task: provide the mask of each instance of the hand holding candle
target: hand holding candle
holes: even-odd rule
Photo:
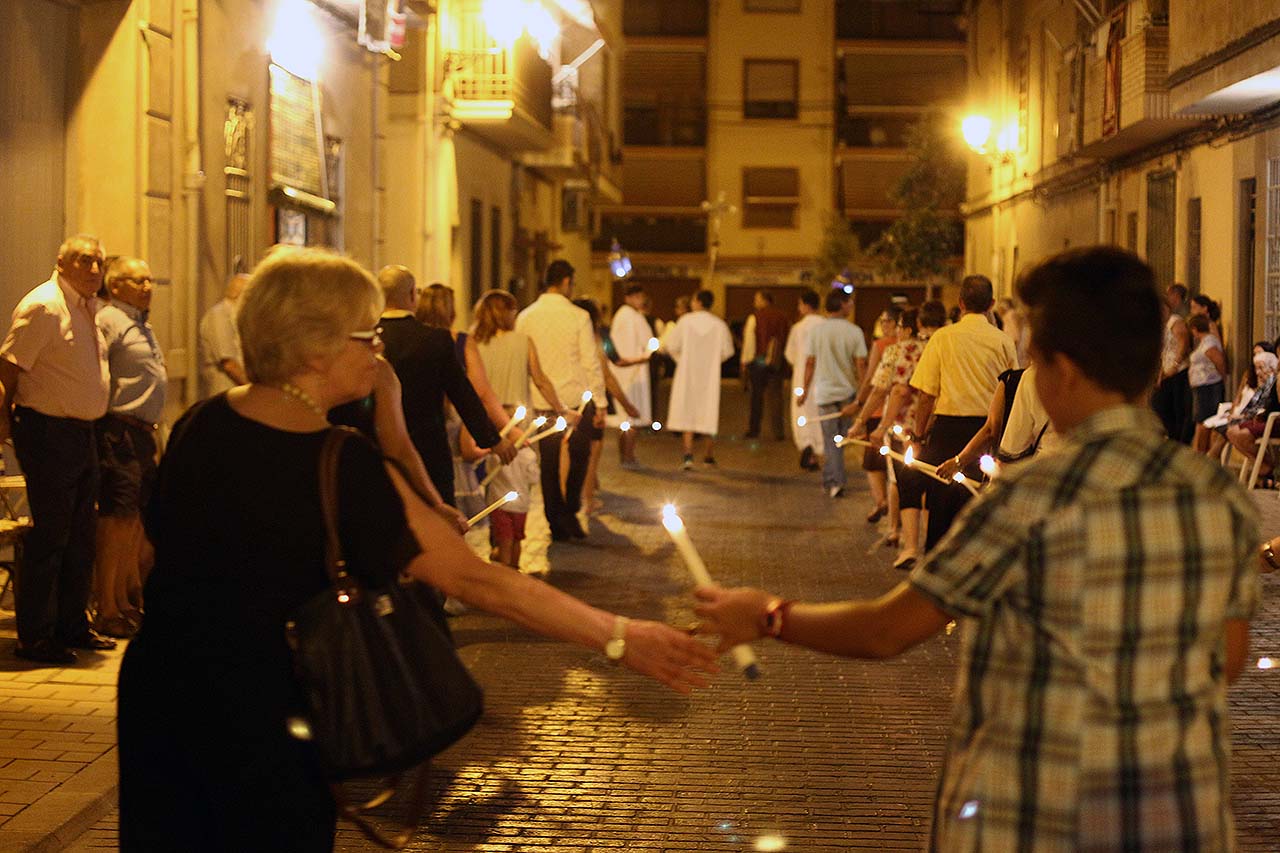
[[[514,490],[509,491],[496,501],[488,506],[479,513],[468,520],[468,525],[473,526],[486,517],[506,504],[515,500],[519,497],[519,493]]]
[[[592,399],[592,392],[586,389],[582,394],[580,403],[575,412],[579,419],[582,415],[586,406]],[[566,432],[563,440],[567,442],[573,433],[577,424],[577,420]]]
[[[518,405],[515,410],[514,413],[500,432],[500,437],[505,438],[512,429],[524,421],[527,415],[527,408],[523,405]]]
[[[532,435],[548,421],[547,417],[540,415],[531,422],[530,429],[516,445],[517,449],[528,444]]]
[[[672,504],[666,504],[662,509],[663,524],[684,561],[696,585],[700,587],[713,586],[714,582],[690,538],[681,518]],[[739,670],[749,679],[759,678],[759,668],[754,654],[748,645],[733,646],[732,653]]]

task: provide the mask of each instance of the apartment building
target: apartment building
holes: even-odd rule
[[[867,245],[898,215],[888,194],[907,166],[905,128],[934,108],[958,110],[963,91],[966,46],[957,24],[959,3],[787,0],[626,0],[624,12],[622,203],[599,208],[596,269],[603,269],[614,239],[632,260],[632,278],[643,281],[655,299],[656,314],[667,317],[674,297],[705,285],[718,294],[720,310],[732,321],[748,313],[752,291],[765,286],[778,292],[813,285],[813,267],[828,216],[846,216]],[[924,285],[886,280],[869,268],[860,271],[858,317],[873,319],[894,294],[918,298]]]
[[[970,160],[966,224],[967,266],[991,273],[1001,291],[1008,292],[1021,268],[1065,247],[1103,242],[1123,246],[1145,257],[1163,284],[1179,281],[1222,302],[1228,348],[1237,361],[1254,340],[1280,334],[1280,83],[1280,3],[1197,0],[1064,0],[1046,3],[977,0],[969,20],[969,110],[977,120],[970,141],[978,152]]]

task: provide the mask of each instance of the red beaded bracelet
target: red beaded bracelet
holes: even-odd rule
[[[791,606],[795,603],[794,600],[784,600],[780,598],[773,598],[763,611],[761,619],[761,636],[767,636],[776,639],[781,639],[786,619]]]

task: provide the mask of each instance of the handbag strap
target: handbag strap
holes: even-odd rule
[[[325,558],[326,570],[335,589],[338,593],[340,601],[347,601],[341,596],[353,594],[358,588],[347,572],[339,533],[338,510],[338,495],[339,489],[338,472],[341,450],[348,437],[356,431],[346,427],[333,427],[326,434],[319,458],[319,493],[325,528]]]

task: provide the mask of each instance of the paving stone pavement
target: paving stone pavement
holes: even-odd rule
[[[751,684],[732,671],[723,672],[710,687],[686,699],[606,663],[600,655],[551,642],[484,614],[467,614],[453,622],[461,654],[488,692],[486,714],[472,734],[436,760],[431,814],[412,849],[449,853],[513,851],[571,853],[619,848],[660,851],[921,849],[926,842],[931,802],[945,738],[956,650],[955,637],[940,636],[892,662],[868,663],[819,656],[774,643],[757,644],[763,678]],[[604,608],[691,625],[688,578],[657,519],[662,502],[675,501],[713,574],[725,584],[754,584],[808,600],[877,595],[899,580],[888,550],[874,547],[878,533],[863,522],[869,502],[859,474],[851,498],[833,501],[822,496],[815,475],[798,472],[790,443],[727,440],[717,451],[719,469],[680,474],[678,442],[654,436],[640,444],[643,471],[620,470],[610,435],[603,471],[605,509],[593,518],[587,543],[549,546],[550,582]],[[1241,851],[1276,851],[1280,832],[1280,671],[1253,667],[1230,692],[1234,724],[1234,801]],[[1265,604],[1254,628],[1256,654],[1280,658],[1280,576],[1265,577]],[[115,814],[109,814],[66,849],[82,852],[116,847]],[[1258,492],[1270,532],[1280,531],[1280,496]],[[374,850],[357,832],[343,827],[338,836],[339,851]],[[4,710],[0,709],[6,727],[37,717]],[[725,421],[738,417],[738,401],[730,399]]]

